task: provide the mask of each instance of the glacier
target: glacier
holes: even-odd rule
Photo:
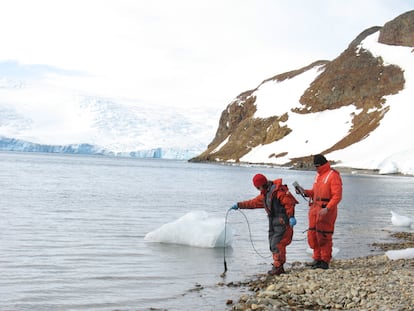
[[[116,152],[89,144],[52,145],[32,143],[27,141],[4,137],[0,137],[0,151],[27,152],[50,153],[80,154],[89,155],[99,155],[120,157],[143,158],[152,158],[186,160],[198,154],[199,150],[188,150],[176,148],[157,148],[145,150],[139,150],[127,152]]]
[[[159,106],[142,103],[139,99],[107,98],[89,94],[82,94],[55,87],[40,85],[35,82],[12,80],[0,76],[0,151],[57,153],[84,154],[139,158],[157,158],[187,160],[198,155],[205,150],[208,143],[213,137],[220,111],[210,107],[201,108],[197,107],[181,108],[173,105]]]

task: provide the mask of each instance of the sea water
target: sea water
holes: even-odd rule
[[[147,234],[190,213],[204,213],[214,219],[224,219],[228,210],[235,202],[251,198],[258,194],[251,182],[252,176],[260,171],[271,179],[281,178],[290,186],[295,180],[306,188],[311,187],[316,173],[273,168],[191,163],[182,161],[46,154],[0,153],[0,180],[1,194],[0,213],[0,310],[226,310],[226,300],[236,300],[247,289],[220,285],[247,280],[270,269],[271,260],[267,240],[267,219],[263,210],[230,211],[226,222],[233,229],[232,246],[225,249],[151,242],[144,239]],[[390,210],[414,218],[414,177],[342,174],[344,186],[343,200],[340,204],[333,245],[338,251],[335,258],[348,258],[380,253],[371,243],[392,241],[388,231],[413,229],[392,227]],[[294,240],[287,250],[287,268],[293,261],[311,261],[306,241],[307,217],[308,204],[298,195]],[[225,259],[228,269],[225,278],[221,278]]]

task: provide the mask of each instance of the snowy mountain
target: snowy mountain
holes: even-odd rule
[[[373,27],[361,33],[342,54],[332,61],[319,61],[301,69],[278,75],[264,81],[256,88],[242,93],[232,101],[222,113],[216,135],[205,152],[191,160],[196,161],[218,161],[248,163],[264,163],[305,168],[311,167],[312,155],[322,153],[337,166],[377,170],[382,174],[397,173],[414,175],[414,142],[410,136],[414,131],[413,113],[414,83],[414,11],[410,11],[387,23],[382,27]]]
[[[181,109],[177,108],[149,106],[125,99],[109,99],[84,95],[74,95],[61,89],[1,78],[0,83],[0,150],[16,151],[94,154],[135,157],[150,157],[176,159],[188,159],[200,153],[214,134],[215,118],[217,112],[212,109]]]
[[[167,103],[162,107],[131,99],[101,97],[59,87],[41,80],[20,80],[15,77],[0,77],[0,150],[94,154],[135,157],[154,157],[208,161],[260,163],[309,168],[313,153],[323,153],[338,166],[377,170],[381,173],[393,173],[414,174],[414,146],[409,135],[413,132],[412,111],[414,94],[414,10],[400,16],[381,27],[373,27],[361,33],[342,54],[332,61],[317,61],[303,68],[280,74],[265,80],[253,89],[242,93],[233,100],[222,113],[217,129],[217,118],[219,111],[212,107],[197,108],[193,107],[182,108],[172,107]],[[54,81],[53,71],[48,74],[49,81]]]

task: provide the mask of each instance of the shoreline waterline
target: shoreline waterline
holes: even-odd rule
[[[300,167],[294,166],[278,165],[270,163],[261,163],[239,162],[213,161],[191,161],[191,159],[187,161],[191,162],[205,164],[212,164],[228,166],[238,166],[242,167],[244,166],[248,167],[269,168],[282,169],[300,171],[315,171],[314,167]],[[414,175],[409,174],[395,173],[391,173],[381,174],[379,169],[355,168],[351,167],[341,166],[332,162],[331,165],[332,167],[341,173],[352,174],[364,175],[385,176],[393,176],[410,177],[414,177]]]

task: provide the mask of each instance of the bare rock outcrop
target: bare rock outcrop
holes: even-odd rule
[[[375,32],[379,32],[379,42],[390,45],[414,46],[414,11],[410,11],[399,16],[382,27],[375,26],[364,31],[353,40],[345,51],[332,61],[318,61],[300,69],[280,74],[265,80],[254,89],[242,93],[233,100],[222,113],[215,137],[206,150],[192,161],[237,161],[258,145],[265,145],[282,139],[292,131],[289,127],[289,113],[308,114],[352,105],[357,109],[352,118],[352,123],[348,135],[340,138],[328,148],[319,152],[326,153],[345,148],[365,138],[379,126],[381,120],[390,108],[386,103],[385,96],[399,93],[404,88],[405,82],[404,73],[402,69],[394,65],[385,64],[382,58],[372,55],[370,51],[363,49],[360,44],[364,39]],[[305,72],[318,67],[320,73],[298,99],[299,104],[286,113],[265,118],[255,118],[254,115],[257,110],[255,93],[263,84],[271,82],[281,82],[287,79],[291,79]],[[305,167],[310,166],[312,155],[307,155],[301,158],[290,158],[290,162],[284,164],[288,166]],[[289,150],[280,150],[267,156],[275,158],[285,156]]]
[[[386,23],[382,28],[380,32],[379,38],[379,42],[384,44],[400,46],[414,47],[414,11],[409,11],[399,16],[393,20]]]

